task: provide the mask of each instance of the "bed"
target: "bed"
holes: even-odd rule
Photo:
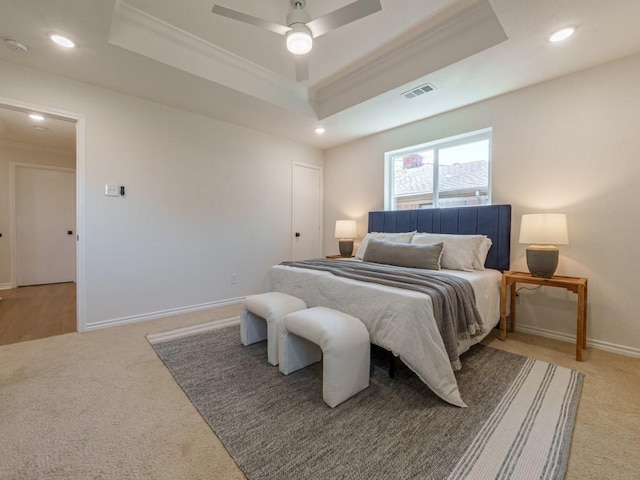
[[[451,345],[445,346],[439,324],[434,314],[434,303],[429,295],[422,292],[335,275],[331,263],[347,265],[360,260],[318,260],[321,269],[293,264],[281,264],[270,268],[264,282],[264,291],[280,291],[303,299],[309,307],[323,306],[350,314],[362,320],[369,331],[372,343],[388,350],[401,359],[431,390],[448,403],[462,407],[466,406],[459,392],[454,371],[461,365],[451,358]],[[394,211],[378,211],[369,213],[368,231],[376,246],[388,243],[386,239],[379,243],[377,237],[404,238],[402,232],[410,232],[412,241],[421,240],[412,232],[457,235],[465,235],[464,239],[482,235],[491,240],[491,246],[486,254],[484,269],[471,271],[444,269],[437,271],[435,275],[460,278],[468,281],[473,291],[476,309],[481,318],[482,331],[470,336],[461,336],[457,343],[457,356],[483,339],[499,321],[501,271],[509,269],[511,218],[511,205],[488,206]],[[433,239],[424,235],[425,242]],[[434,246],[430,242],[425,248]],[[416,272],[415,268],[406,271]]]

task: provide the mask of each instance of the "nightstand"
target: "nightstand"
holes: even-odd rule
[[[353,258],[356,256],[344,257],[343,256],[338,254],[339,255],[326,255],[325,258],[330,259],[346,259]]]
[[[516,307],[516,284],[521,283],[552,287],[559,287],[564,288],[578,295],[577,310],[576,361],[582,361],[582,350],[586,348],[587,324],[587,278],[581,277],[554,276],[551,278],[534,277],[530,273],[522,272],[504,272],[502,278],[500,315],[501,340],[506,340],[506,313],[507,289],[510,289],[510,326],[509,331],[513,332],[515,327]]]

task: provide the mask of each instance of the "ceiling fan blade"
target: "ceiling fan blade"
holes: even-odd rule
[[[358,0],[346,6],[311,21],[306,24],[311,30],[314,38],[342,26],[374,13],[381,10],[381,5],[380,0]]]
[[[286,26],[264,20],[238,11],[219,5],[214,5],[212,9],[212,13],[216,14],[235,20],[263,28],[278,34],[285,35],[291,29]]]
[[[303,81],[308,80],[309,76],[308,63],[306,55],[295,55],[294,58],[295,63],[296,81],[299,82]]]

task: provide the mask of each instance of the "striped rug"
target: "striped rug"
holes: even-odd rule
[[[436,396],[409,370],[400,366],[393,381],[387,377],[384,354],[373,354],[370,387],[332,410],[322,402],[322,369],[319,363],[288,376],[282,375],[266,362],[266,342],[244,347],[240,344],[238,319],[228,320],[147,337],[177,382],[250,480],[327,479],[562,479],[565,474],[574,422],[584,374],[558,366],[478,345],[463,356],[463,369],[456,374],[462,395],[469,407],[464,409],[448,405]]]
[[[477,435],[448,478],[453,479],[492,479],[513,478],[517,479],[534,478],[546,479],[563,478],[567,460],[566,456],[568,449],[584,374],[558,366],[528,358],[514,381]]]

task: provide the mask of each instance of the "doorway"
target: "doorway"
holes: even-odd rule
[[[0,345],[76,331],[83,331],[84,320],[81,311],[82,283],[81,255],[78,235],[83,226],[80,222],[84,199],[80,196],[84,164],[84,117],[47,108],[0,98],[0,193],[0,224],[0,340]],[[52,222],[61,225],[52,228]]]

